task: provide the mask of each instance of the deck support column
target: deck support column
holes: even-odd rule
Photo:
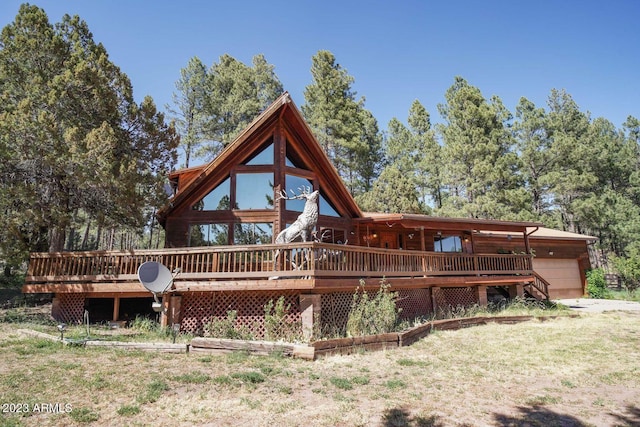
[[[431,297],[433,312],[437,317],[438,313],[438,309],[439,309],[437,301],[437,295],[438,295],[440,291],[440,287],[432,287],[430,288],[431,292]]]
[[[321,294],[302,294],[300,297],[300,305],[302,328],[304,337],[308,338],[312,337],[314,330],[314,323],[316,320],[320,321],[321,309]]]
[[[181,306],[182,296],[171,296],[169,305],[168,314],[168,325],[173,327],[175,325],[181,323]]]
[[[517,297],[523,298],[524,296],[524,286],[520,284],[518,285],[510,285],[509,288],[509,294],[511,299],[513,299]]]
[[[115,298],[114,296],[114,301],[113,316],[112,321],[114,322],[118,321],[120,308],[120,297],[116,296]]]
[[[487,286],[485,285],[479,285],[477,286],[476,287],[476,298],[480,307],[485,307],[488,305],[487,290]]]
[[[170,304],[170,298],[167,294],[163,294],[165,295],[162,295],[161,303],[162,307],[160,314],[160,324],[161,328],[166,328],[168,324],[168,316]]]

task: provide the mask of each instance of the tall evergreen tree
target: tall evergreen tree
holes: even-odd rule
[[[218,63],[214,63],[207,74],[206,95],[203,114],[207,144],[203,144],[197,155],[210,159],[216,156],[222,148],[228,144],[263,110],[275,100],[283,91],[282,85],[275,74],[273,65],[268,64],[263,55],[254,56],[252,66],[248,66],[226,54],[221,56]]]
[[[579,222],[575,216],[574,203],[586,195],[597,182],[597,178],[590,169],[588,163],[590,157],[594,154],[592,149],[587,142],[586,136],[589,126],[589,116],[581,111],[573,99],[566,91],[553,89],[550,94],[548,102],[549,110],[547,120],[547,132],[551,140],[551,152],[556,161],[553,170],[548,174],[553,196],[553,208],[559,217],[558,225],[569,231],[580,232]]]
[[[375,120],[364,108],[364,99],[356,100],[356,94],[351,87],[355,79],[338,63],[330,51],[319,51],[312,59],[311,71],[313,82],[304,89],[305,102],[300,109],[318,141],[331,160],[350,191],[355,195],[361,194],[371,185],[373,172],[376,168],[376,153],[380,153],[380,138]]]
[[[547,128],[547,116],[544,108],[537,108],[534,103],[523,97],[516,107],[516,119],[513,129],[521,164],[520,171],[531,202],[530,209],[535,219],[540,221],[551,222],[551,206],[553,198],[550,190],[551,184],[548,174],[554,169],[556,160],[551,150],[551,139],[548,135]]]
[[[38,7],[25,4],[20,9],[14,22],[4,27],[0,36],[0,152],[5,160],[0,167],[1,185],[0,210],[3,214],[0,229],[3,255],[19,261],[30,250],[63,250],[67,230],[80,211],[97,221],[130,224],[142,227],[149,195],[156,197],[174,160],[177,139],[174,129],[166,124],[149,98],[139,106],[133,101],[131,85],[126,75],[110,61],[104,46],[95,43],[86,23],[78,17],[65,15],[59,24],[51,25],[45,12]]]
[[[448,193],[440,212],[445,215],[484,218],[506,218],[519,216],[522,211],[522,194],[518,192],[517,158],[513,150],[513,144],[508,124],[511,117],[499,98],[493,97],[491,102],[487,102],[478,89],[470,85],[462,77],[456,77],[454,84],[445,93],[446,103],[438,106],[440,112],[446,123],[439,128],[444,142],[443,153],[444,162],[447,167],[442,179]]]
[[[430,115],[426,109],[418,100],[414,100],[409,110],[408,123],[416,141],[416,148],[418,153],[416,157],[417,180],[417,184],[420,190],[420,198],[424,205],[430,205],[435,209],[440,209],[442,206],[442,177],[443,169],[441,147],[438,142],[434,131],[431,126]]]
[[[206,94],[207,71],[205,66],[198,57],[192,57],[186,67],[181,69],[181,78],[175,83],[176,91],[172,95],[173,105],[167,108],[175,122],[177,131],[181,137],[181,146],[184,152],[185,160],[185,167],[189,167],[192,154],[197,151],[205,138],[204,119],[204,105]]]

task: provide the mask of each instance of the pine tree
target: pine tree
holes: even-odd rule
[[[215,157],[223,147],[230,143],[253,119],[277,98],[283,92],[283,88],[274,71],[274,67],[267,62],[263,55],[254,56],[252,67],[246,65],[227,54],[219,57],[219,62],[213,64],[207,74],[205,89],[206,94],[202,115],[205,122],[205,132],[207,141],[196,154],[209,160]]]
[[[81,216],[91,218],[102,223],[120,223],[131,224],[142,228],[149,195],[157,195],[174,160],[177,139],[173,128],[165,125],[162,115],[158,114],[150,99],[138,106],[133,100],[131,82],[109,58],[103,45],[95,43],[86,23],[78,17],[65,15],[59,24],[51,25],[45,12],[37,7],[24,4],[20,9],[14,22],[3,28],[0,39],[0,152],[5,162],[0,166],[3,222],[0,228],[3,255],[9,254],[15,260],[24,259],[26,252],[33,250],[61,251],[64,247],[67,232]]]
[[[176,92],[172,94],[173,106],[167,106],[167,109],[170,113],[176,124],[176,129],[181,137],[181,146],[185,155],[185,163],[184,167],[189,167],[192,154],[197,151],[205,138],[204,119],[203,115],[206,92],[207,71],[205,66],[198,57],[193,57],[189,61],[186,67],[181,70],[181,77],[176,83]]]
[[[354,79],[336,60],[333,54],[327,51],[319,51],[312,59],[311,73],[314,81],[304,89],[305,103],[301,108],[305,119],[313,131],[316,138],[333,163],[351,193],[358,196],[370,186],[377,167],[376,156],[380,151],[380,137],[375,120],[371,114],[364,109],[364,99],[356,100],[356,93],[351,89]]]
[[[439,111],[447,123],[439,127],[443,140],[443,159],[447,166],[443,174],[443,183],[448,193],[440,213],[449,216],[463,216],[481,218],[502,218],[520,216],[522,209],[521,202],[522,198],[518,191],[517,157],[514,152],[509,126],[511,115],[504,107],[500,99],[494,96],[488,103],[478,89],[470,85],[462,77],[456,77],[454,84],[447,91],[445,95],[447,103],[439,105]]]

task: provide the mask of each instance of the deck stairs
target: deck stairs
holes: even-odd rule
[[[524,288],[525,293],[538,300],[549,300],[549,288],[550,284],[544,278],[534,271],[533,274],[534,280],[525,285]]]

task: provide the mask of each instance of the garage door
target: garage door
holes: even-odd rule
[[[564,298],[578,298],[583,295],[582,282],[579,268],[578,261],[574,259],[540,259],[534,258],[533,263],[534,271],[544,278],[550,285],[549,291],[551,299]]]

